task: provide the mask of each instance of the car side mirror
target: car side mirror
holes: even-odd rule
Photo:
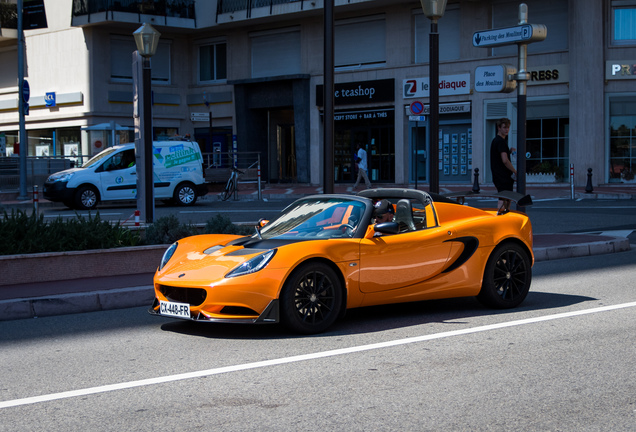
[[[384,223],[379,223],[374,225],[374,231],[383,234],[398,234],[399,232],[399,224],[396,222],[382,222]]]
[[[264,219],[260,219],[258,222],[258,227],[262,228],[263,227],[268,223],[269,223],[269,220]]]

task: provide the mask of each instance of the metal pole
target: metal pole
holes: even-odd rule
[[[19,93],[18,97],[19,137],[18,139],[20,147],[19,156],[19,200],[24,200],[28,199],[27,192],[27,165],[28,139],[25,127],[25,102],[23,97],[24,75],[24,60],[25,44],[23,28],[23,0],[18,0],[17,4],[18,24],[17,22],[18,44],[18,89]]]
[[[439,193],[439,157],[438,153],[439,119],[439,36],[437,19],[431,19],[430,44],[430,48],[429,52],[430,58],[430,102],[429,125],[429,152],[428,156],[429,160],[429,189],[431,193]]]
[[[517,166],[517,192],[526,195],[526,128],[527,106],[527,82],[529,78],[529,74],[527,71],[527,44],[518,44],[518,70],[516,77],[518,85],[517,108]],[[526,4],[522,3],[519,7],[519,24],[526,24],[528,16],[528,9]],[[523,211],[523,207],[517,206],[518,211]]]
[[[261,201],[262,199],[262,193],[261,174],[261,173],[260,152],[257,156],[258,156],[257,161],[257,169],[258,189],[258,200]]]
[[[334,0],[325,0],[324,5],[324,112],[324,164],[323,191],[326,195],[334,193]]]
[[[144,124],[143,128],[144,166],[144,170],[143,174],[145,181],[145,213],[146,223],[153,223],[154,219],[154,191],[153,168],[153,139],[152,116],[151,77],[151,66],[149,58],[143,58],[143,71],[142,75],[143,89],[143,107]]]

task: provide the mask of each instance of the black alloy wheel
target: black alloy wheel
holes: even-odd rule
[[[333,269],[324,263],[308,263],[300,267],[292,273],[286,282],[281,295],[281,320],[291,330],[297,333],[308,334],[314,334],[324,331],[336,321],[342,307],[343,297],[342,289],[340,280]]]
[[[496,247],[487,261],[481,290],[476,299],[486,306],[501,309],[515,307],[522,303],[529,291],[532,277],[531,268],[531,262],[528,254],[520,245],[513,243],[505,243]]]

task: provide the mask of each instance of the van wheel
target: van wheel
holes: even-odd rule
[[[98,201],[98,192],[94,187],[86,185],[79,188],[75,195],[75,208],[82,210],[91,210],[96,208]]]
[[[190,206],[195,204],[197,197],[195,189],[193,184],[189,183],[183,183],[178,185],[174,192],[173,198],[176,203],[183,206]]]

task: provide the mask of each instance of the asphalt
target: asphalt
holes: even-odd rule
[[[28,284],[7,284],[0,286],[0,321],[22,319],[143,306],[149,306],[153,301],[152,273],[131,275],[77,279],[62,281],[46,281]],[[534,251],[535,261],[541,261],[620,252],[630,250],[629,238],[590,233],[586,234],[551,233],[534,235]],[[593,191],[585,192],[584,188],[573,189],[560,185],[532,185],[528,187],[533,200],[568,199],[582,200],[593,199],[636,199],[636,184],[630,185],[608,185],[595,187]],[[258,200],[259,196],[264,200],[289,199],[323,192],[321,187],[295,184],[279,185],[264,185],[259,194],[255,184],[240,185],[239,200]],[[14,208],[33,208],[33,199],[19,200],[16,192],[0,192],[0,210]],[[441,185],[440,192],[447,193],[468,190],[467,185]],[[352,185],[334,185],[334,193],[354,193]],[[220,186],[211,186],[211,193],[203,199],[215,199]],[[38,207],[61,205],[39,198]],[[480,188],[480,192],[485,195],[494,190],[488,186]]]

